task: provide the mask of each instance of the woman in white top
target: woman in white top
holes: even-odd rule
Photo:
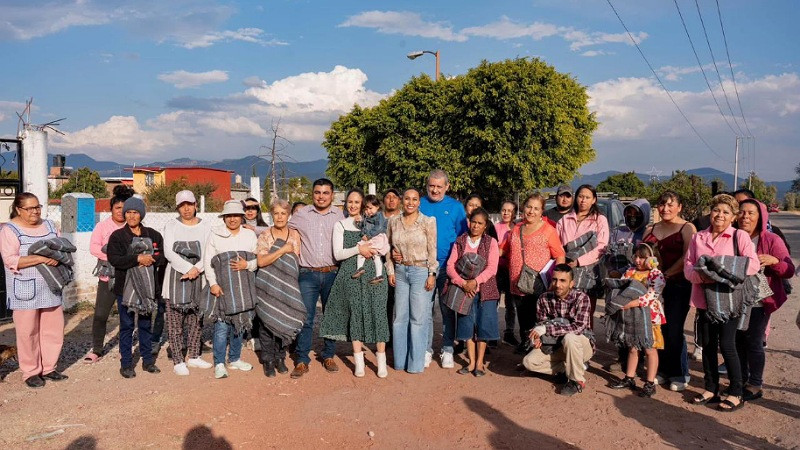
[[[198,254],[194,264],[186,257],[176,253],[175,244],[180,242],[184,248],[193,247],[202,250],[210,233],[210,225],[197,217],[196,198],[190,190],[184,190],[176,193],[176,208],[180,217],[167,223],[164,232],[164,254],[168,262],[161,295],[166,305],[165,315],[172,359],[174,364],[174,373],[178,375],[189,375],[188,367],[211,368],[212,364],[201,359],[201,320],[197,306],[200,298],[195,298],[192,306],[180,307],[171,299],[172,293],[178,290],[191,293],[196,291],[193,285],[202,282],[201,274],[204,270],[202,255]],[[186,345],[188,361],[184,363],[183,347],[184,328],[187,334]]]
[[[208,269],[204,271],[206,279],[209,284],[211,294],[218,297],[223,294],[221,286],[217,282],[217,278],[211,264],[213,257],[218,254],[230,251],[247,251],[255,254],[257,250],[257,238],[254,232],[242,227],[244,220],[244,210],[241,202],[237,200],[227,200],[224,205],[221,216],[225,226],[213,227],[203,251],[203,265]],[[252,370],[252,365],[240,359],[243,333],[237,334],[233,326],[219,319],[214,326],[213,349],[215,372],[215,378],[226,378],[228,374],[225,365],[225,358],[229,339],[230,343],[228,354],[228,368],[245,371]],[[238,270],[249,270],[253,272],[257,270],[257,263],[256,259],[249,261],[241,259],[237,262],[231,262],[231,266]]]

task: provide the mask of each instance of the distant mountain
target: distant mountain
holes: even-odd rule
[[[254,168],[259,176],[265,177],[268,172],[269,164],[265,159],[254,156],[249,156],[238,159],[227,159],[220,161],[210,161],[187,158],[180,158],[164,162],[160,161],[144,164],[138,166],[159,166],[163,167],[186,166],[196,166],[209,167],[233,171],[234,173],[242,176],[244,182],[247,184]],[[132,166],[108,161],[98,161],[85,154],[71,154],[66,156],[66,166],[76,168],[87,167],[98,172],[102,176],[130,176],[130,172],[126,172],[124,169]],[[293,177],[304,176],[312,180],[323,177],[327,166],[327,159],[314,160],[316,161],[298,162],[288,162],[284,164],[286,177]],[[53,163],[53,155],[49,155],[49,165]]]
[[[140,165],[145,166],[198,166],[218,168],[232,171],[236,174],[241,175],[244,183],[248,183],[254,168],[257,174],[262,177],[262,183],[268,172],[269,164],[267,160],[254,156],[247,156],[239,159],[226,159],[219,161],[210,161],[187,158],[180,158],[164,162],[156,162]],[[107,161],[97,161],[87,155],[78,153],[66,156],[66,165],[75,168],[87,167],[98,172],[102,176],[125,176],[131,174],[123,170],[130,166]],[[284,164],[287,177],[293,177],[304,176],[311,180],[325,176],[327,165],[326,158],[312,161],[300,162],[288,162]],[[687,170],[689,174],[700,176],[706,182],[710,182],[715,179],[721,179],[729,189],[733,187],[733,175],[713,168],[703,167],[695,169]],[[597,185],[608,177],[623,172],[617,171],[607,171],[593,174],[578,175],[570,184],[575,188],[582,184],[588,184]],[[790,190],[792,180],[766,182],[777,187],[779,200]],[[635,173],[645,183],[650,183],[650,175],[641,173]],[[663,180],[671,178],[671,173],[662,173],[659,178]],[[739,177],[739,185],[746,183],[746,178]],[[48,162],[52,164],[52,154]]]

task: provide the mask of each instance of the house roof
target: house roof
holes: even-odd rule
[[[165,167],[159,166],[140,166],[136,167],[129,167],[124,169],[125,171],[134,172],[159,172],[169,170],[193,170],[216,171],[228,173],[233,173],[233,171],[229,170],[208,167],[194,166],[169,166]]]

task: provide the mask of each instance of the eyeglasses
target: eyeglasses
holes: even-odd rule
[[[17,207],[27,212],[36,211],[41,211],[43,207],[42,205],[36,205],[38,206],[24,207]]]
[[[249,205],[244,207],[244,209],[247,211],[257,211],[261,208],[257,205]]]

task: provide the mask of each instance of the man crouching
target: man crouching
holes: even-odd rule
[[[585,363],[589,361],[594,351],[594,337],[589,328],[591,322],[590,311],[590,300],[587,294],[574,288],[572,268],[564,263],[554,267],[549,291],[539,297],[537,307],[537,325],[530,334],[533,350],[524,357],[523,362],[524,367],[531,371],[544,374],[555,375],[558,383],[565,383],[559,393],[566,396],[571,396],[582,391],[585,386]]]

